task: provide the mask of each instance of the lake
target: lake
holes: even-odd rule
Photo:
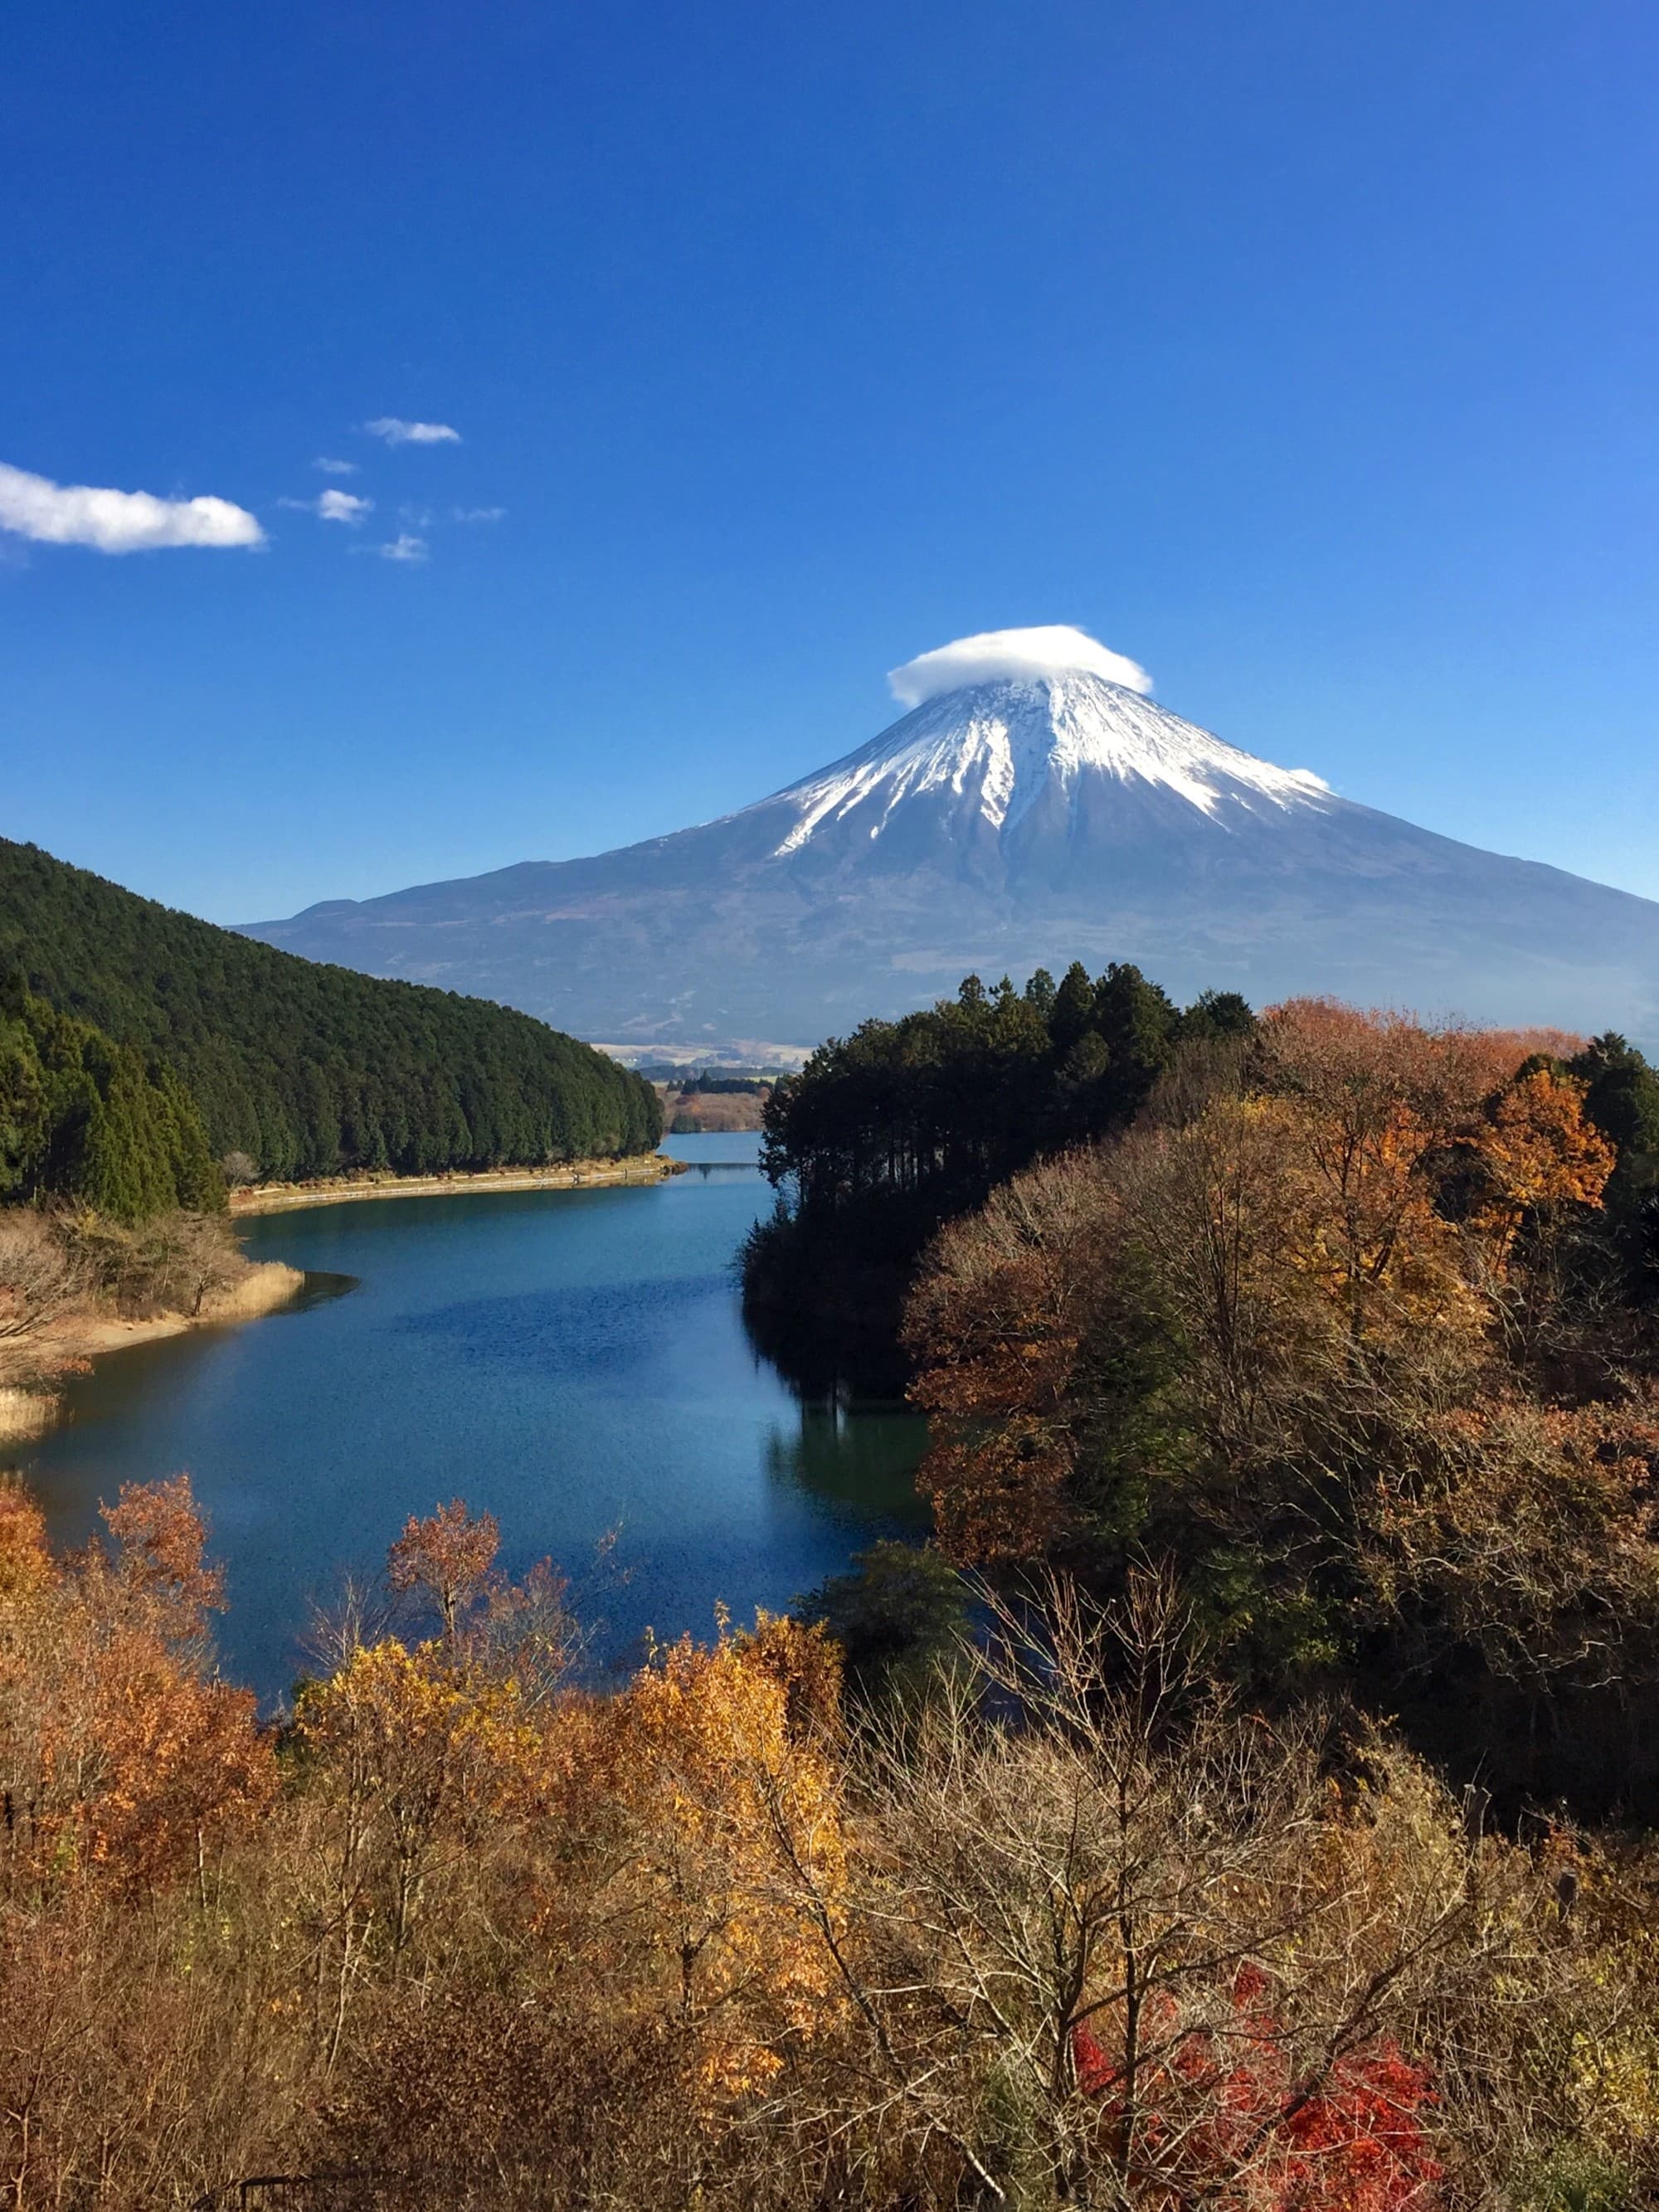
[[[711,1633],[717,1600],[744,1620],[757,1604],[781,1608],[881,1534],[919,1534],[927,1526],[910,1480],[924,1435],[920,1419],[900,1404],[802,1401],[748,1342],[732,1267],[740,1238],[772,1198],[754,1163],[759,1139],[729,1134],[667,1139],[690,1170],[662,1186],[354,1202],[248,1220],[246,1250],[307,1270],[310,1295],[295,1310],[122,1351],[68,1386],[65,1421],[51,1437],[14,1455],[59,1541],[82,1541],[121,1482],[190,1471],[230,1586],[219,1640],[226,1672],[274,1698],[299,1672],[313,1607],[335,1604],[347,1576],[370,1582],[406,1517],[457,1495],[500,1517],[503,1566],[514,1572],[550,1554],[570,1576],[601,1665],[625,1665],[647,1625],[660,1636]]]

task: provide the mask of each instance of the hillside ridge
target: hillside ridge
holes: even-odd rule
[[[417,983],[372,978],[347,966],[317,963],[150,901],[31,846],[0,839],[0,963],[19,969],[32,992],[118,1040],[158,1056],[178,1073],[200,1109],[216,1157],[242,1154],[259,1177],[303,1180],[362,1169],[411,1174],[620,1156],[652,1150],[661,1131],[656,1093],[611,1060],[519,1010]]]

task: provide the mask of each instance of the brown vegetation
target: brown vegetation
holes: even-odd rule
[[[156,1215],[136,1226],[124,1226],[89,1211],[11,1206],[0,1212],[0,1434],[35,1434],[50,1419],[55,1386],[86,1354],[121,1339],[114,1326],[172,1319],[174,1324],[261,1312],[292,1295],[301,1279],[296,1271],[247,1261],[225,1216],[175,1210]]]
[[[1385,1741],[1338,1741],[1316,1717],[1273,1724],[1233,1703],[1194,1660],[1194,1623],[1171,1584],[1144,1575],[1105,1608],[1060,1578],[1016,1609],[992,1601],[992,1631],[919,1711],[848,1722],[823,1632],[763,1617],[753,1632],[659,1650],[617,1696],[572,1686],[576,1632],[545,1570],[515,1587],[493,1572],[494,1526],[455,1505],[408,1528],[392,1550],[393,1583],[433,1605],[432,1637],[371,1636],[353,1621],[279,1739],[213,1673],[204,1621],[220,1595],[184,1482],[122,1495],[105,1546],[54,1560],[26,1498],[0,1492],[0,2176],[14,2206],[233,2203],[247,2176],[304,2177],[307,2203],[569,2207],[1048,2205],[1317,2212],[1543,2202],[1558,2172],[1635,2191],[1659,2170],[1659,2041],[1645,1861],[1610,1856],[1561,1824],[1506,1842]]]
[[[672,1134],[699,1133],[757,1133],[762,1129],[768,1089],[757,1084],[751,1090],[713,1091],[699,1088],[680,1089],[672,1085],[661,1086],[665,1128]]]
[[[1659,1680],[1659,1550],[1653,1540],[1659,1420],[1650,1322],[1625,1303],[1585,1225],[1596,1213],[1614,1155],[1583,1115],[1583,1085],[1511,1037],[1449,1031],[1306,1003],[1278,1011],[1249,1054],[1177,1064],[1135,1127],[1109,1146],[1036,1167],[943,1233],[909,1315],[933,1440],[923,1473],[944,1540],[959,1559],[993,1565],[1060,1557],[1109,1583],[1138,1552],[1177,1558],[1245,1675],[1262,1685],[1366,1678],[1396,1701],[1449,1683],[1534,1715],[1561,1698],[1605,1691],[1600,1726],[1622,1726]],[[1607,1747],[1592,1729],[1574,1753],[1590,1769]],[[1606,1764],[1603,1800],[1632,1778]]]

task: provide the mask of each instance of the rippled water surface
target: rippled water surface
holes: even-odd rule
[[[731,1268],[739,1239],[771,1197],[753,1164],[757,1139],[713,1135],[668,1140],[693,1168],[663,1187],[366,1201],[255,1219],[246,1225],[250,1255],[285,1260],[316,1278],[301,1310],[120,1352],[70,1385],[68,1421],[21,1462],[61,1540],[79,1540],[121,1482],[190,1470],[230,1579],[230,1609],[219,1638],[228,1670],[274,1696],[298,1671],[310,1606],[333,1602],[347,1574],[370,1578],[405,1516],[457,1494],[500,1516],[509,1569],[549,1553],[574,1577],[584,1611],[602,1622],[601,1655],[624,1660],[641,1631],[708,1632],[718,1598],[739,1614],[788,1602],[875,1536],[922,1526],[911,1483],[922,1425],[901,1406],[804,1404],[748,1344]]]

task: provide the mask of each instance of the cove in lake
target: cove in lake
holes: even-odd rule
[[[368,1583],[406,1517],[457,1495],[499,1516],[509,1572],[549,1555],[569,1574],[602,1663],[625,1664],[647,1625],[663,1637],[710,1634],[719,1599],[744,1621],[757,1604],[779,1609],[880,1534],[919,1534],[927,1524],[911,1484],[924,1424],[901,1404],[802,1400],[754,1350],[744,1331],[732,1264],[742,1237],[772,1197],[753,1162],[757,1138],[727,1135],[671,1139],[665,1148],[695,1164],[663,1186],[364,1201],[249,1220],[243,1241],[251,1258],[285,1260],[314,1279],[298,1307],[267,1318],[121,1351],[70,1384],[64,1425],[14,1455],[59,1542],[83,1541],[120,1484],[190,1471],[230,1586],[219,1641],[226,1672],[271,1699],[300,1672],[311,1607],[335,1601],[348,1574]],[[595,1557],[611,1529],[621,1532],[607,1561]]]

